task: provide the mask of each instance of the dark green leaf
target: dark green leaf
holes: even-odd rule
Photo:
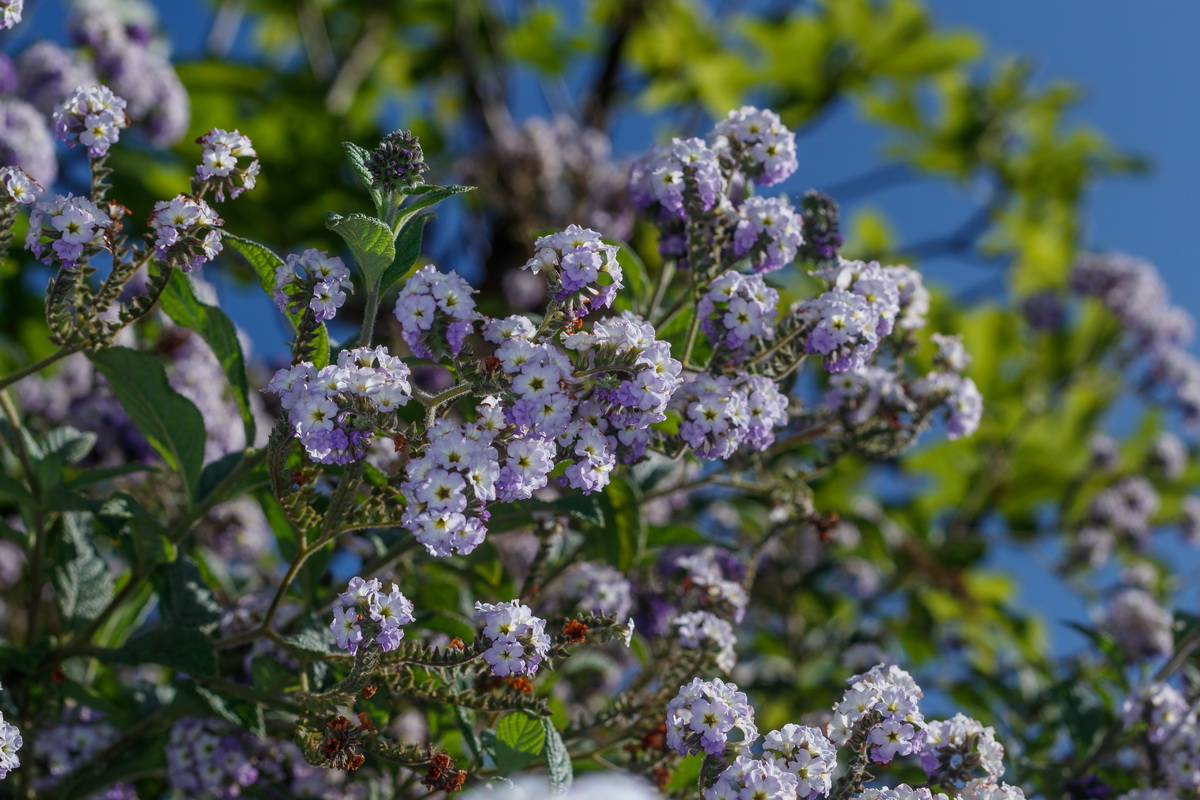
[[[255,422],[249,399],[249,393],[244,356],[234,325],[220,309],[202,303],[196,295],[190,277],[183,272],[175,271],[161,297],[160,303],[163,309],[176,323],[193,331],[201,336],[210,347],[228,378],[242,418],[246,444],[254,444]]]
[[[645,545],[647,536],[647,528],[641,506],[640,492],[630,483],[622,478],[614,478],[601,496],[601,505],[605,512],[606,524],[593,530],[586,538],[584,550],[591,558],[601,559],[621,570],[627,570]]]
[[[202,697],[217,716],[234,725],[245,729],[260,739],[266,739],[266,731],[263,705],[242,700],[224,697],[197,683],[191,688]]]
[[[160,610],[164,625],[198,629],[209,634],[216,628],[222,615],[220,605],[205,582],[197,563],[182,555],[175,560],[159,567],[153,578],[160,601]]]
[[[0,474],[0,498],[5,498],[18,503],[33,503],[34,499],[23,484],[19,481],[6,475]]]
[[[87,471],[64,484],[69,488],[77,488],[130,474],[147,471],[157,471],[154,466],[143,464],[124,464],[110,467],[99,468]]]
[[[118,399],[138,428],[150,443],[163,457],[171,468],[179,472],[193,497],[198,487],[203,461],[205,438],[204,422],[196,406],[170,387],[162,363],[152,355],[121,347],[114,347],[89,353],[89,357],[108,380]]]
[[[395,238],[391,229],[381,220],[361,214],[354,214],[344,217],[329,211],[326,217],[326,227],[339,235],[344,239],[360,269],[367,287],[373,287],[382,277],[395,260],[396,254]]]
[[[555,795],[563,794],[569,790],[573,781],[573,769],[570,755],[558,731],[550,720],[544,718],[541,720],[545,733],[545,745],[544,752],[551,789]]]
[[[315,631],[302,631],[284,639],[285,643],[291,648],[316,655],[325,655],[336,652],[331,646],[330,639]]]
[[[68,623],[74,625],[93,620],[107,605],[114,595],[114,580],[107,564],[92,542],[92,517],[88,514],[71,512],[62,514],[62,534],[58,547],[52,579],[55,589],[55,596],[60,615]]]
[[[529,764],[541,754],[546,740],[546,732],[540,718],[527,711],[516,711],[505,716],[497,725],[495,733],[495,759],[499,770],[504,774],[509,774]]]
[[[43,458],[50,455],[57,455],[67,464],[73,464],[83,459],[93,449],[98,437],[94,432],[82,432],[70,426],[64,426],[53,430],[44,435],[40,442],[40,448],[43,454]]]
[[[211,641],[205,634],[194,628],[157,628],[133,637],[123,647],[109,652],[103,657],[112,662],[133,665],[149,663],[158,664],[186,673],[202,677],[216,677],[218,673],[217,657]]]
[[[376,209],[376,213],[382,217],[385,212],[385,201],[384,194],[373,186],[373,178],[367,166],[367,162],[370,152],[356,144],[349,142],[343,142],[343,147],[346,153],[347,159],[360,184],[368,190]]]
[[[395,223],[396,230],[401,230],[420,210],[436,204],[447,198],[473,190],[475,187],[455,185],[447,186],[431,186],[415,187],[408,192],[412,197],[412,202],[404,206]]]
[[[421,251],[425,227],[432,215],[421,215],[407,223],[401,231],[396,241],[396,256],[390,267],[383,273],[380,286],[381,292],[386,292],[394,285],[403,279],[407,279],[415,266]]]

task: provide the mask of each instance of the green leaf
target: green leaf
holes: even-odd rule
[[[176,323],[199,334],[209,346],[221,365],[232,387],[235,401],[241,413],[247,446],[254,444],[255,422],[249,399],[249,392],[244,355],[233,324],[220,309],[202,303],[197,297],[190,277],[177,269],[171,277],[160,301],[163,309]]]
[[[82,432],[70,426],[64,426],[48,432],[40,441],[40,448],[44,458],[51,455],[57,455],[67,464],[74,464],[86,457],[94,446],[98,437],[94,432]]]
[[[161,627],[136,635],[119,649],[110,651],[102,657],[109,661],[131,665],[150,663],[157,664],[200,677],[216,677],[218,673],[217,657],[211,641],[205,634],[194,628],[169,628]]]
[[[497,725],[495,733],[495,757],[498,768],[502,774],[508,774],[524,767],[537,758],[542,752],[546,739],[546,732],[540,718],[527,711],[517,711],[507,715]]]
[[[651,284],[648,271],[644,262],[635,250],[627,242],[609,237],[603,237],[604,243],[617,246],[617,260],[623,272],[625,288],[624,293],[630,300],[633,310],[640,311],[638,304],[644,300],[648,304],[651,292]]]
[[[0,474],[0,498],[8,499],[18,503],[27,504],[34,504],[34,499],[23,484],[17,480],[7,475]]]
[[[433,216],[428,214],[419,216],[406,224],[400,232],[396,242],[396,256],[390,267],[383,274],[380,286],[381,293],[387,291],[402,279],[406,280],[411,274],[421,251],[425,226]]]
[[[489,524],[489,529],[500,531],[516,529],[528,524],[534,512],[545,512],[558,517],[570,517],[582,522],[597,526],[603,526],[606,520],[604,503],[599,494],[585,495],[573,493],[551,501],[545,501],[535,498],[503,505],[494,512]]]
[[[175,627],[194,628],[210,634],[215,629],[222,616],[221,607],[205,582],[197,564],[185,556],[181,556],[175,560],[159,567],[154,576],[155,587],[160,599],[159,606],[164,625]]]
[[[361,214],[354,214],[344,217],[329,211],[326,216],[326,228],[340,235],[344,239],[361,271],[368,289],[377,283],[395,260],[396,254],[395,238],[391,229],[381,220]]]
[[[168,531],[155,516],[146,511],[132,496],[124,493],[117,493],[103,503],[96,511],[97,517],[103,522],[115,521],[126,556],[132,563],[144,568],[151,568],[155,565],[172,561],[176,558],[176,547],[170,540]]]
[[[88,485],[135,473],[148,471],[152,472],[157,471],[152,465],[140,464],[125,464],[89,470],[64,484],[68,488],[78,488]]]
[[[565,794],[570,788],[573,782],[573,770],[571,758],[558,730],[554,726],[551,720],[543,718],[541,721],[545,732],[545,744],[544,753],[548,771],[548,776],[552,792],[556,795]]]
[[[52,577],[59,614],[68,624],[76,625],[95,619],[114,596],[114,580],[107,564],[92,542],[91,515],[76,512],[62,514],[62,534],[55,559],[55,569]]]
[[[412,202],[403,207],[395,223],[396,230],[401,230],[420,210],[436,204],[447,198],[473,190],[475,187],[457,185],[441,186],[426,185],[412,188],[408,193],[413,198]]]
[[[202,468],[205,442],[204,421],[194,404],[171,388],[161,362],[152,355],[122,347],[113,347],[88,353],[89,358],[108,380],[117,398],[138,428],[150,443],[163,457],[170,467],[180,473],[193,498],[198,487]]]
[[[343,142],[343,148],[347,156],[347,160],[361,185],[368,190],[376,209],[376,213],[382,217],[385,212],[385,198],[383,192],[373,186],[373,177],[367,166],[367,162],[370,152],[364,148],[351,142]]]
[[[222,237],[222,241],[241,254],[255,271],[263,290],[269,295],[273,293],[275,285],[275,270],[285,263],[283,259],[263,244],[225,232]],[[319,324],[313,336],[314,349],[313,364],[318,370],[329,364],[329,338],[325,324]],[[298,330],[304,311],[295,313],[285,312],[294,333]]]
[[[593,531],[586,538],[584,551],[589,557],[601,559],[623,571],[630,568],[640,551],[644,549],[647,537],[647,525],[641,509],[641,495],[635,486],[622,478],[614,478],[601,496],[600,504],[604,508],[607,524]]]
[[[336,652],[331,646],[329,639],[318,632],[309,630],[300,632],[288,637],[283,641],[291,648],[315,655],[326,655]]]
[[[265,724],[264,709],[263,704],[223,697],[201,685],[197,684],[191,687],[208,705],[217,716],[234,725],[245,729],[260,739],[265,739],[267,735]]]

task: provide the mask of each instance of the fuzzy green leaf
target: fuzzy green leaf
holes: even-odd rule
[[[249,399],[249,392],[244,355],[233,323],[220,309],[203,303],[197,298],[190,276],[176,270],[172,276],[160,300],[163,310],[177,323],[199,334],[210,347],[225,373],[233,390],[233,394],[241,415],[247,444],[253,444],[255,432],[255,422]]]
[[[114,347],[89,353],[89,358],[108,380],[117,398],[137,427],[172,469],[180,473],[193,498],[198,488],[202,469],[206,434],[202,416],[194,404],[170,387],[162,363],[152,355],[122,347]]]

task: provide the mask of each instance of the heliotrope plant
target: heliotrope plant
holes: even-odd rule
[[[23,784],[51,796],[239,796],[256,790],[367,797],[367,787],[447,793],[492,782],[501,793],[587,797],[605,783],[592,775],[572,787],[573,762],[618,770],[621,796],[731,798],[1023,798],[1004,780],[1003,747],[991,726],[963,715],[926,721],[916,679],[889,661],[858,674],[832,710],[812,709],[760,737],[753,697],[737,688],[738,642],[760,567],[783,537],[827,523],[806,482],[844,456],[893,457],[941,418],[951,439],[974,434],[984,410],[961,339],[925,330],[930,297],[912,268],[840,258],[835,204],[824,195],[759,196],[798,169],[794,136],[771,111],[744,106],[719,121],[707,138],[674,139],[633,164],[628,195],[656,236],[662,261],[654,275],[627,245],[575,224],[530,241],[526,269],[546,282],[542,313],[494,317],[464,277],[418,260],[429,208],[469,188],[432,184],[417,137],[398,130],[372,150],[344,146],[375,213],[328,214],[329,244],[284,255],[228,231],[213,206],[254,190],[261,166],[249,136],[216,127],[203,136],[189,189],[152,206],[142,242],[126,236],[127,209],[110,200],[104,159],[129,122],[124,101],[102,85],[75,90],[55,115],[57,134],[87,147],[93,178],[90,196],[51,195],[17,167],[0,173],[4,233],[28,206],[27,250],[52,270],[46,314],[57,352],[0,381],[0,389],[82,350],[150,447],[136,459],[166,465],[152,480],[141,463],[106,464],[104,475],[51,484],[54,465],[84,464],[98,441],[79,433],[9,437],[31,491],[17,495],[35,589],[53,555],[56,605],[51,625],[32,605],[23,630],[47,635],[0,716],[0,778],[36,763],[47,771]],[[197,271],[234,250],[250,263],[293,335],[290,360],[253,390],[235,328],[206,297]],[[228,379],[229,396],[213,400],[243,426],[243,443],[207,458],[198,389],[135,346],[151,329],[172,344],[202,338]],[[686,491],[698,487],[751,491],[772,502],[761,537],[715,543],[690,534]],[[1131,726],[1145,718],[1179,764],[1187,759],[1187,702],[1161,686],[1127,714]],[[136,684],[140,722],[120,708],[92,708],[91,665]],[[325,324],[346,313],[350,296],[362,301],[359,331],[335,345]],[[106,768],[149,734],[164,742],[139,769]],[[244,538],[257,528],[276,543],[267,564],[249,564]],[[334,547],[358,558],[358,576],[325,580]],[[505,779],[535,762],[545,762],[549,784]],[[1130,593],[1113,614],[1145,618],[1143,598]],[[182,550],[193,538],[220,557],[197,561]],[[1157,628],[1136,645],[1142,651],[1170,649]],[[170,671],[169,692],[150,692],[141,683]],[[20,415],[4,393],[9,433],[23,431]],[[804,290],[772,278],[787,268],[805,277]],[[73,692],[33,691],[40,674]],[[651,542],[642,512],[664,519]],[[1167,469],[1178,455],[1166,443],[1157,457]],[[125,569],[114,582],[106,558]],[[221,597],[207,584],[220,571]]]

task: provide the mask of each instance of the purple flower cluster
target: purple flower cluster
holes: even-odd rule
[[[843,288],[834,288],[814,298],[802,301],[792,311],[812,327],[806,341],[806,352],[823,356],[825,369],[832,373],[862,369],[879,344],[878,330],[880,322],[866,299]]]
[[[336,364],[318,370],[308,361],[277,371],[265,390],[278,395],[295,435],[305,448],[309,458],[318,463],[344,464],[362,458],[377,427],[392,428],[396,409],[406,404],[411,395],[408,367],[400,359],[390,355],[384,346],[373,348],[358,348],[340,353]]]
[[[742,444],[761,452],[775,442],[775,429],[786,424],[788,399],[778,389],[772,380],[742,372],[732,377],[702,373],[687,378],[681,388],[675,393],[672,404],[683,416],[678,433],[700,458],[712,460],[730,458]]]
[[[1149,536],[1152,519],[1162,505],[1159,495],[1153,484],[1143,476],[1133,475],[1119,480],[1113,485],[1099,493],[1093,500],[1088,513],[1090,523],[1106,528],[1115,533],[1129,537],[1136,548],[1144,546]]]
[[[167,772],[171,788],[185,797],[228,798],[241,796],[243,789],[255,783],[259,775],[239,735],[225,723],[215,720],[186,717],[180,720],[172,726],[165,748],[168,768]]]
[[[892,371],[878,366],[867,366],[860,369],[839,373],[831,378],[829,388],[825,396],[825,403],[830,408],[841,412],[846,420],[853,424],[862,424],[873,418],[881,411],[888,413],[910,413],[915,407],[898,375]]]
[[[1128,351],[1134,355],[1146,354],[1148,366],[1146,389],[1162,387],[1169,403],[1179,407],[1188,425],[1200,425],[1200,362],[1186,350],[1194,332],[1194,322],[1185,310],[1170,303],[1166,288],[1153,264],[1119,253],[1082,255],[1076,263],[1071,274],[1071,288],[1079,295],[1094,297],[1104,304],[1123,325]]]
[[[739,800],[746,797],[755,800],[796,800],[798,781],[796,776],[782,768],[777,762],[769,758],[759,759],[739,755],[722,772],[712,786],[703,791],[704,800]]]
[[[697,313],[701,320],[701,327],[716,349],[729,351],[730,360],[736,364],[744,361],[754,353],[757,342],[765,342],[774,340],[779,295],[776,290],[767,286],[760,275],[747,275],[730,270],[714,279],[697,305]]]
[[[1150,464],[1168,480],[1178,480],[1184,475],[1190,460],[1190,454],[1188,448],[1180,438],[1169,432],[1162,432],[1154,439],[1149,456]]]
[[[755,272],[761,273],[779,270],[791,263],[795,258],[798,249],[803,243],[801,218],[797,215],[786,197],[769,198],[760,196],[754,196],[746,199],[737,212],[740,219],[734,233],[733,243],[735,256],[748,257]]]
[[[812,264],[816,268],[826,268],[836,262],[843,240],[840,230],[838,204],[830,197],[815,190],[808,190],[800,201],[800,212],[802,223],[802,245],[800,251],[801,259]]]
[[[1022,789],[1005,783],[997,784],[979,780],[974,780],[967,783],[960,792],[956,800],[1026,800]],[[930,790],[924,789],[911,790],[914,794],[912,800],[921,800],[916,792],[924,792],[927,798]],[[909,800],[909,798],[903,798],[900,800]],[[943,794],[937,797],[945,797]]]
[[[515,599],[504,603],[492,604],[475,602],[475,617],[483,626],[482,635],[491,643],[482,655],[495,676],[534,675],[549,652],[551,641],[545,630],[545,621],[533,615],[531,609]]]
[[[621,572],[606,564],[593,562],[583,562],[573,567],[564,578],[563,595],[572,601],[574,606],[585,612],[606,614],[621,618],[627,617],[632,606],[632,584]]]
[[[523,266],[535,274],[542,270],[546,270],[553,300],[564,304],[579,317],[587,315],[591,309],[610,307],[617,293],[623,286],[623,272],[617,260],[618,246],[603,243],[600,233],[572,224],[563,231],[540,237],[535,242],[535,255]]]
[[[53,136],[45,118],[32,106],[18,98],[0,99],[0,165],[21,167],[43,186],[52,186],[58,174],[58,166]]]
[[[176,142],[186,131],[190,114],[188,95],[177,74],[163,51],[162,41],[156,40],[150,9],[142,4],[115,4],[102,0],[85,0],[77,3],[67,25],[73,40],[93,56],[95,74],[128,101],[128,111],[133,120],[141,124],[153,146],[164,147]]]
[[[926,727],[924,744],[920,752],[921,765],[928,777],[940,783],[961,782],[960,777],[980,769],[984,772],[983,778],[991,782],[997,782],[1004,774],[1004,748],[995,738],[994,729],[960,713],[945,721],[930,721]]]
[[[936,352],[934,356],[934,364],[940,369],[960,373],[966,370],[971,362],[971,357],[967,352],[960,336],[952,336],[935,333],[930,337],[936,348]]]
[[[21,22],[24,4],[24,0],[0,0],[0,29],[10,29]]]
[[[801,800],[810,800],[828,794],[831,788],[833,773],[837,766],[836,748],[819,728],[790,724],[767,734],[763,741],[763,757],[771,757],[777,765],[797,778],[796,793]]]
[[[731,623],[708,611],[699,610],[685,613],[675,618],[672,623],[676,630],[677,639],[684,648],[691,649],[714,646],[718,649],[716,661],[717,666],[728,675],[736,664],[736,638]]]
[[[717,123],[713,132],[715,139],[714,150],[733,161],[745,174],[762,185],[773,185],[788,178],[798,167],[794,133],[785,127],[776,112],[744,105],[741,109],[730,111],[726,118]]]
[[[611,452],[616,454],[621,463],[633,463],[642,457],[649,442],[649,426],[666,418],[665,411],[682,382],[680,375],[683,365],[671,355],[670,343],[657,340],[653,326],[629,311],[618,316],[596,321],[592,331],[563,335],[563,345],[579,354],[579,371],[593,374],[594,384],[591,400],[579,407],[575,416],[605,434]],[[624,376],[603,369],[607,364],[625,364]]]
[[[346,299],[346,291],[353,292],[353,284],[350,278],[350,272],[340,257],[331,257],[325,252],[310,247],[301,254],[289,254],[284,263],[276,269],[274,290],[272,296],[279,311],[286,313],[306,305],[313,312],[315,321],[324,322],[333,319]]]
[[[156,202],[149,221],[150,227],[155,236],[155,256],[162,264],[172,263],[182,268],[186,272],[190,272],[213,260],[222,250],[221,229],[223,221],[204,200],[179,194],[173,200]]]
[[[849,679],[850,688],[834,708],[833,720],[829,725],[828,736],[837,747],[845,746],[856,732],[866,734],[870,745],[870,755],[872,762],[888,764],[897,756],[905,756],[921,750],[924,737],[925,721],[917,704],[924,695],[909,673],[893,665],[879,664],[866,672]]]
[[[202,162],[197,166],[193,190],[199,196],[209,190],[214,191],[217,201],[224,201],[228,192],[229,199],[235,199],[245,191],[255,187],[260,168],[257,153],[248,137],[235,130],[231,132],[215,128],[196,140],[203,147]]]
[[[116,228],[114,220],[89,199],[69,195],[57,195],[51,200],[40,201],[34,204],[25,241],[26,248],[47,265],[70,269],[74,267],[82,260],[101,249],[109,249],[111,238]]]
[[[407,479],[401,486],[408,503],[401,522],[433,556],[444,557],[454,553],[469,554],[484,540],[486,533],[484,523],[489,515],[484,504],[497,498],[498,478],[502,478],[499,455],[492,444],[503,427],[496,405],[485,400],[478,410],[476,423],[466,425],[442,419],[427,431],[428,443],[421,455],[407,462]]]
[[[333,606],[334,617],[329,629],[334,634],[338,647],[352,654],[356,652],[365,635],[360,622],[367,619],[377,623],[378,629],[373,638],[384,652],[396,650],[405,636],[401,626],[414,622],[413,605],[401,592],[394,582],[389,593],[385,593],[379,579],[364,580],[357,576],[350,579],[347,591],[339,595]]]
[[[948,431],[948,438],[955,439],[970,436],[977,430],[982,419],[983,407],[982,396],[973,380],[967,377],[953,373],[932,372],[915,382],[911,388],[911,395],[916,399],[925,403],[937,403],[941,407]]]
[[[34,203],[37,197],[43,190],[42,186],[35,181],[21,167],[11,166],[0,167],[0,185],[10,201],[23,205],[30,205]]]
[[[950,800],[945,793],[933,793],[931,789],[924,787],[914,788],[902,783],[894,787],[884,788],[868,788],[858,795],[857,800]],[[955,800],[965,800],[964,794]],[[982,796],[979,800],[985,800]]]
[[[915,330],[925,326],[930,308],[930,295],[919,272],[905,265],[892,265],[882,267],[894,282],[899,294],[900,311],[895,325],[902,330]]]
[[[759,737],[754,721],[754,709],[749,705],[746,695],[733,684],[717,679],[706,681],[696,677],[691,683],[680,687],[678,694],[667,706],[667,745],[681,756],[702,753],[714,756],[721,756],[725,751],[729,736],[735,729],[741,733],[743,742],[748,745]]]
[[[696,138],[683,139],[675,138],[669,146],[653,148],[650,153],[632,165],[629,184],[631,200],[639,211],[665,219],[685,219],[689,214],[689,203],[697,211],[707,211],[715,207],[723,194],[724,183],[717,155],[703,140]]]
[[[125,110],[126,101],[112,92],[108,87],[102,85],[84,88],[76,88],[54,112],[52,118],[56,137],[72,146],[76,141],[88,147],[89,157],[93,159],[104,157],[111,145],[117,142],[121,130],[129,126],[129,119]]]
[[[35,782],[39,790],[48,790],[57,785],[63,777],[69,775],[94,758],[98,753],[118,739],[120,735],[116,728],[103,721],[103,715],[85,706],[79,706],[65,709],[61,723],[42,730],[35,744],[35,755],[45,761],[47,774]],[[105,800],[137,800],[131,784],[121,782],[115,785],[103,794],[92,795],[93,800],[101,797]]]
[[[0,779],[6,778],[9,772],[16,769],[21,765],[17,753],[23,744],[23,740],[19,730],[15,725],[4,720],[2,712],[0,715]]]
[[[1138,661],[1171,653],[1174,643],[1173,628],[1174,618],[1148,593],[1138,588],[1127,588],[1118,593],[1110,603],[1103,626],[1112,636],[1130,661]]]
[[[20,95],[48,118],[75,88],[82,86],[91,86],[99,83],[90,64],[79,52],[63,48],[56,43],[46,40],[31,43],[16,59],[16,66]]]
[[[678,557],[673,564],[675,568],[683,571],[687,582],[701,593],[703,602],[710,607],[720,609],[736,623],[740,623],[744,616],[748,598],[740,580],[745,571],[745,566],[731,552],[712,547],[706,547],[694,553]]]
[[[471,332],[477,315],[470,285],[456,272],[442,274],[432,265],[427,265],[408,279],[398,297],[394,313],[401,326],[402,336],[414,354],[421,358],[432,359],[447,355],[456,356],[461,350],[465,337]]]

